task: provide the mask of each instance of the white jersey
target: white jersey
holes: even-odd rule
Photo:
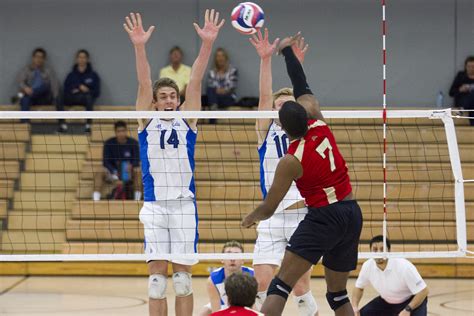
[[[224,266],[213,271],[210,276],[211,280],[216,287],[217,290],[219,294],[221,301],[221,306],[226,307],[227,307],[228,303],[227,296],[225,290],[225,273]],[[250,276],[254,276],[254,271],[251,267],[242,266],[241,268],[241,272],[249,274]]]
[[[272,121],[264,141],[258,149],[260,161],[260,183],[263,196],[265,198],[273,182],[276,169],[280,159],[287,153],[289,142],[287,135],[274,121]],[[286,209],[292,205],[300,201],[304,201],[297,188],[295,183],[293,182],[288,192],[279,205],[276,210],[276,212],[280,212]]]
[[[142,164],[142,175],[144,191],[144,201],[158,201],[184,199],[194,199],[195,195],[194,172],[194,156],[197,133],[190,128],[186,121],[182,119],[164,120],[153,118],[144,129],[138,133],[140,148],[140,156]]]

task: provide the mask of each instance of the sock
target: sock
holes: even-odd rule
[[[311,291],[308,291],[308,292],[300,296],[295,296],[294,299],[298,306],[299,314],[301,316],[314,316],[317,311],[318,311],[318,307],[316,302],[313,296]]]
[[[265,291],[260,291],[262,292],[258,292],[256,297],[255,306],[258,311],[260,311],[267,296],[267,292]]]

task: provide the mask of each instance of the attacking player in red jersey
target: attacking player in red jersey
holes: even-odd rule
[[[327,286],[327,299],[336,316],[354,315],[347,293],[346,286],[349,273],[357,267],[358,246],[362,225],[362,214],[359,206],[353,197],[347,166],[337,146],[334,136],[325,122],[318,103],[307,83],[303,68],[291,48],[292,44],[299,39],[301,34],[281,40],[280,51],[285,58],[288,73],[293,85],[296,101],[286,101],[279,111],[279,118],[282,127],[290,139],[290,145],[287,155],[280,159],[275,174],[273,183],[264,201],[251,213],[246,216],[241,224],[245,227],[249,227],[259,221],[271,217],[294,180],[308,208],[308,213],[292,236],[287,246],[280,271],[270,284],[261,312],[268,316],[281,315],[289,294],[296,282],[313,264],[317,264],[322,256]]]

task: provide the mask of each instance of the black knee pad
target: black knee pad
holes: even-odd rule
[[[332,310],[336,311],[337,309],[345,304],[350,302],[348,295],[347,290],[342,290],[344,291],[336,292],[327,292],[326,295],[327,300]]]
[[[270,295],[278,295],[282,297],[286,300],[292,290],[292,288],[277,277],[275,277],[270,284],[267,293],[267,297]]]

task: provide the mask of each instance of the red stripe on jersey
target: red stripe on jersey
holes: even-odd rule
[[[295,181],[297,187],[304,198],[308,207],[322,207],[342,200],[352,192],[348,170],[346,163],[337,146],[334,136],[328,126],[323,121],[317,120],[308,120],[308,130],[304,138],[291,142],[287,153],[296,157],[302,165],[303,169],[303,175]]]

